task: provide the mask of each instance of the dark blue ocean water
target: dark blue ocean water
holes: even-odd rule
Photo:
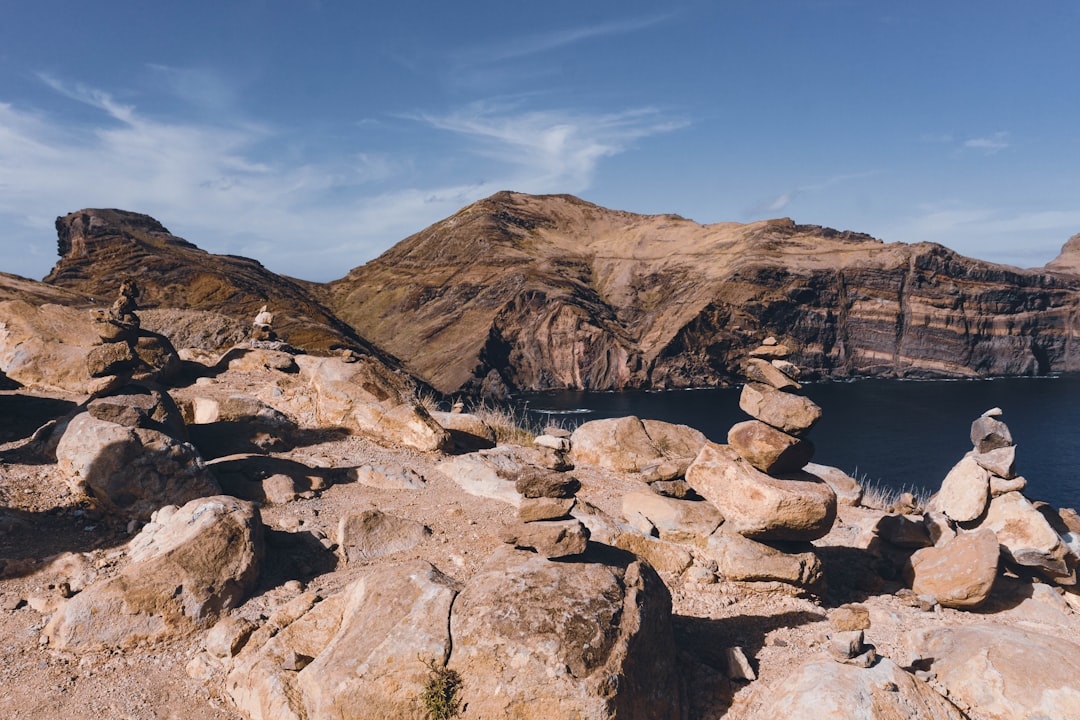
[[[805,385],[805,393],[823,408],[823,418],[809,436],[816,446],[815,462],[836,466],[859,478],[893,488],[936,490],[951,467],[970,449],[970,423],[988,408],[999,407],[1017,445],[1017,470],[1028,479],[1027,497],[1061,507],[1080,507],[1080,375],[1051,378],[1014,378],[968,381],[919,381],[873,380]],[[518,400],[533,421],[547,418],[571,428],[587,420],[631,415],[691,425],[716,442],[725,442],[730,425],[749,418],[738,407],[739,388],[733,389],[611,393],[558,392],[523,396]]]

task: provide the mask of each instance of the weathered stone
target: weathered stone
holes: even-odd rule
[[[573,432],[571,439],[572,447],[571,456],[575,465],[590,465],[622,472],[636,472],[647,465],[660,461],[664,456],[655,446],[640,419],[631,416],[619,418],[596,420],[584,423]]]
[[[965,609],[977,607],[983,603],[989,595],[997,575],[1000,551],[997,537],[991,529],[983,528],[974,532],[961,534],[943,545],[919,550],[911,556],[909,564],[912,588],[917,594],[933,595],[942,606]]]
[[[86,361],[87,371],[90,376],[96,378],[129,372],[138,364],[138,358],[131,345],[126,342],[109,342],[90,348],[86,355]]]
[[[746,655],[744,650],[740,647],[724,647],[725,674],[730,679],[749,682],[758,679]]]
[[[641,422],[653,446],[657,448],[663,456],[669,459],[692,459],[708,441],[707,437],[696,429],[689,426],[650,419],[645,419]]]
[[[401,375],[396,374],[380,362],[367,356],[354,363],[345,363],[340,358],[305,356],[295,358],[315,393],[317,418],[322,425],[346,427],[387,443],[404,445],[423,451],[441,451],[449,447],[450,436],[411,395],[413,389]]]
[[[413,469],[399,466],[394,467],[377,464],[368,464],[356,468],[353,472],[356,482],[369,487],[384,489],[422,490],[427,485],[426,480]]]
[[[256,628],[255,624],[248,620],[240,617],[231,616],[220,619],[207,634],[204,644],[205,649],[211,656],[221,659],[226,659],[235,656],[247,641]]]
[[[829,651],[838,659],[845,660],[854,658],[863,653],[863,648],[864,634],[862,629],[834,631],[829,637]]]
[[[946,515],[939,511],[931,511],[924,513],[923,523],[932,544],[936,546],[942,545],[949,541],[957,535],[956,527],[952,520]]]
[[[862,631],[870,628],[871,622],[869,610],[865,605],[857,604],[846,604],[838,607],[829,614],[829,625],[836,632],[857,630]]]
[[[116,576],[94,583],[67,601],[51,619],[44,631],[51,647],[81,652],[112,648],[122,649],[181,636],[211,625],[222,612],[240,604],[255,585],[263,552],[261,520],[257,510],[249,503],[224,495],[195,500],[178,509],[173,506],[163,507],[128,545],[129,564]]]
[[[561,452],[569,452],[571,448],[571,443],[569,437],[559,437],[546,434],[542,434],[534,438],[534,444],[543,447],[549,448]]]
[[[749,381],[767,384],[777,389],[791,392],[802,389],[801,385],[768,361],[760,358],[752,358],[747,361],[744,371],[746,376]]]
[[[555,472],[532,467],[525,467],[517,475],[515,482],[515,488],[524,498],[539,498],[543,497],[558,498],[571,498],[580,488],[580,482],[574,477]]]
[[[86,407],[86,411],[95,418],[132,428],[145,428],[157,430],[180,440],[188,440],[188,430],[185,424],[182,413],[168,393],[158,389],[133,384],[126,386],[111,394],[91,400]]]
[[[1066,559],[1069,554],[1068,548],[1043,515],[1019,492],[1010,492],[992,499],[985,517],[980,524],[980,528],[988,528],[994,531],[1006,558],[1017,566],[1037,572],[1043,576],[1056,582],[1072,584],[1075,580],[1075,574]]]
[[[431,530],[419,522],[386,514],[378,510],[367,510],[362,512],[345,515],[339,521],[337,536],[339,550],[348,562],[362,562],[389,555],[412,548],[431,535]]]
[[[454,644],[449,665],[463,677],[462,699],[472,717],[525,719],[633,717],[642,720],[667,720],[681,716],[668,590],[651,568],[623,552],[583,563],[554,563],[539,557],[504,551],[495,557],[486,569],[473,578],[454,602],[450,626]]]
[[[861,502],[863,495],[863,489],[856,480],[839,469],[834,467],[813,463],[807,463],[801,470],[817,477],[827,483],[833,490],[837,497],[838,503],[850,506],[856,506]]]
[[[943,481],[937,500],[938,507],[949,517],[958,522],[968,522],[979,518],[985,510],[989,497],[989,474],[969,453],[952,468]]]
[[[930,687],[886,658],[882,658],[868,669],[826,660],[811,659],[787,674],[782,684],[772,693],[756,704],[761,718],[785,718],[807,720],[964,720],[965,716],[953,705]]]
[[[466,492],[475,496],[498,500],[516,507],[520,506],[523,496],[516,490],[514,481],[506,479],[522,472],[525,466],[518,461],[510,449],[501,446],[491,450],[454,457],[438,463],[438,470],[454,481]]]
[[[936,674],[936,679],[962,709],[970,710],[973,717],[985,717],[997,720],[1032,720],[1036,718],[1067,720],[1080,717],[1080,685],[1075,681],[1080,675],[1080,646],[1064,638],[1010,626],[996,625],[933,627],[915,631],[904,637],[909,650]]]
[[[779,474],[801,469],[813,457],[814,447],[810,441],[787,434],[757,420],[752,420],[735,424],[728,432],[728,444],[756,468],[768,474]]]
[[[552,498],[542,497],[540,498],[527,498],[523,500],[517,511],[517,518],[523,522],[532,522],[546,520],[562,519],[569,515],[576,501],[574,498]]]
[[[650,483],[672,481],[684,477],[686,470],[693,458],[666,459],[649,465],[641,469],[640,478],[643,482]]]
[[[791,356],[791,350],[787,345],[779,344],[767,345],[763,344],[749,352],[749,356],[753,358],[760,358],[770,360],[781,360]]]
[[[689,485],[685,480],[681,480],[661,481],[657,481],[650,484],[650,490],[658,495],[680,499],[687,499],[692,496],[697,497]]]
[[[418,560],[400,565],[381,566],[361,577],[341,592],[317,604],[307,603],[295,617],[279,619],[274,635],[251,639],[234,661],[225,683],[225,692],[233,704],[253,720],[324,720],[348,717],[413,718],[422,713],[417,701],[429,677],[428,661],[442,668],[450,652],[449,615],[460,585],[425,562]]]
[[[709,537],[702,549],[717,565],[720,575],[730,581],[778,581],[804,588],[814,588],[822,580],[822,564],[810,545],[803,545],[800,551],[788,553],[789,547],[782,550],[767,544],[750,539],[721,527]]]
[[[556,521],[519,522],[504,529],[500,534],[501,540],[518,548],[534,550],[538,554],[547,558],[567,557],[582,554],[586,551],[589,532],[578,519]]]
[[[74,490],[91,494],[98,505],[108,512],[128,518],[147,519],[157,508],[219,493],[220,489],[193,446],[155,429],[126,426],[98,419],[89,413],[80,413],[69,422],[56,447],[57,466],[61,474]]]
[[[740,408],[756,419],[786,433],[802,436],[821,418],[821,408],[806,397],[781,391],[761,383],[750,382],[744,385],[740,398]]]
[[[974,421],[971,427],[970,437],[976,453],[985,453],[1000,448],[1011,446],[1014,442],[1007,426],[995,417],[984,415]]]
[[[616,532],[606,543],[625,551],[632,553],[646,562],[659,572],[677,575],[691,566],[693,562],[693,557],[687,549],[673,542],[664,539],[649,536],[635,532]]]
[[[779,540],[812,540],[827,534],[836,516],[836,496],[830,487],[815,476],[800,472],[774,478],[755,469],[731,447],[708,443],[687,470],[687,481],[698,493],[716,506],[725,519],[726,526],[748,537]]]
[[[796,365],[784,359],[771,359],[771,364],[790,378],[797,381],[801,376],[801,369]]]
[[[1007,479],[991,475],[989,483],[989,487],[991,498],[1000,496],[1010,492],[1021,492],[1026,488],[1027,482],[1025,477],[1018,476],[1011,479]]]
[[[1011,445],[1006,447],[997,448],[984,453],[975,453],[971,456],[977,463],[991,474],[1009,481],[1016,477],[1015,463],[1016,453],[1016,445]]]
[[[475,450],[494,447],[496,443],[496,434],[494,429],[487,423],[475,415],[467,413],[454,413],[435,411],[429,412],[433,419],[449,432],[451,443],[454,449],[460,452],[467,452]]]
[[[635,515],[643,516],[656,528],[661,538],[676,542],[691,542],[695,540],[708,538],[723,521],[723,516],[712,504],[704,501],[679,500],[661,496],[651,492],[638,491],[626,494],[622,501],[622,514],[628,521]]]
[[[262,494],[268,504],[285,504],[296,499],[303,489],[298,487],[296,481],[291,477],[285,474],[274,474],[261,481]]]

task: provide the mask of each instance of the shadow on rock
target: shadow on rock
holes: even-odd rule
[[[267,528],[264,533],[267,550],[260,576],[256,594],[268,591],[292,580],[307,581],[317,576],[334,571],[338,563],[338,558],[334,553],[322,544],[318,537],[307,531],[291,532]]]
[[[723,717],[733,701],[734,688],[728,678],[731,671],[727,654],[728,649],[738,647],[752,663],[765,644],[766,635],[777,629],[794,627],[824,620],[826,615],[808,612],[787,612],[774,615],[741,615],[720,619],[673,615],[672,622],[686,689],[689,717],[695,720],[712,720]]]
[[[187,426],[191,441],[198,449],[203,457],[208,460],[243,453],[255,453],[286,452],[295,448],[344,439],[349,435],[348,429],[338,427],[307,429],[284,429],[278,426],[251,421],[218,421]]]
[[[0,580],[26,576],[40,569],[45,561],[65,552],[77,553],[120,546],[131,539],[126,530],[103,523],[97,513],[57,508],[44,512],[32,512],[0,507]]]
[[[899,574],[893,564],[866,549],[841,546],[819,546],[814,549],[822,563],[827,584],[827,589],[823,599],[824,607],[835,607],[846,603],[860,602],[872,595],[880,593],[885,582],[899,579]]]
[[[63,417],[76,407],[76,403],[66,400],[13,393],[0,396],[0,443],[11,442],[31,437],[40,427],[53,420]]]
[[[255,454],[238,454],[215,459],[207,464],[225,493],[247,500],[262,502],[278,503],[287,502],[309,492],[319,492],[333,484],[347,482],[353,479],[348,470],[337,468],[312,467],[291,459]]]

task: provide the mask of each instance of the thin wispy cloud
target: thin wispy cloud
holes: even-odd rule
[[[861,172],[837,175],[819,182],[798,186],[783,192],[771,200],[759,204],[745,211],[744,215],[752,217],[778,213],[788,208],[796,199],[805,194],[824,190],[838,184],[874,176],[879,174],[879,171],[865,171]]]
[[[978,150],[988,154],[994,154],[1009,147],[1009,133],[1005,132],[996,132],[989,136],[971,138],[964,141],[963,148]]]
[[[531,192],[579,192],[588,187],[599,161],[627,150],[636,140],[686,127],[687,121],[665,116],[656,109],[646,108],[614,113],[592,114],[561,110],[524,111],[514,107],[488,103],[477,103],[464,110],[444,115],[420,115],[415,118],[433,127],[472,139],[472,151],[512,169],[519,189]]]
[[[299,152],[266,151],[292,142],[274,127],[242,122],[215,125],[192,121],[163,121],[142,113],[136,103],[118,101],[108,92],[43,76],[41,80],[56,92],[91,110],[77,127],[35,110],[0,103],[0,214],[8,225],[26,231],[0,241],[28,246],[28,252],[13,253],[3,270],[40,278],[53,263],[52,223],[55,216],[87,207],[114,207],[150,214],[208,251],[253,256],[274,270],[313,280],[328,280],[365,261],[410,234],[497,190],[516,189],[531,192],[580,192],[587,189],[600,162],[630,148],[635,141],[685,125],[651,108],[604,114],[475,105],[463,110],[414,117],[420,128],[438,128],[449,134],[442,155],[424,159],[433,166],[471,156],[466,173],[485,181],[416,181],[426,173],[415,157],[348,147],[329,159],[316,159]]]
[[[472,48],[457,54],[455,61],[462,66],[493,64],[554,51],[580,42],[635,32],[649,28],[670,19],[672,15],[668,13],[658,15],[646,16],[565,28],[550,32],[521,36],[495,44]]]

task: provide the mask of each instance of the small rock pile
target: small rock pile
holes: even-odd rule
[[[726,446],[708,442],[686,472],[686,481],[695,491],[718,508],[726,522],[708,540],[708,548],[716,560],[720,573],[730,580],[764,581],[775,580],[804,587],[815,586],[821,578],[821,565],[809,542],[828,533],[836,517],[837,496],[828,483],[803,469],[813,455],[813,445],[804,437],[821,416],[821,408],[799,393],[798,369],[786,359],[792,351],[771,337],[751,352],[746,368],[748,380],[741,395],[740,407],[755,419],[732,426]]]
[[[970,430],[973,447],[947,474],[937,495],[931,501],[924,520],[934,545],[914,552],[907,569],[915,593],[932,595],[945,607],[970,608],[980,606],[989,595],[1001,565],[1020,576],[1035,576],[1069,590],[1075,589],[1080,558],[1080,543],[1074,543],[1075,529],[1069,525],[1076,515],[1070,511],[1058,511],[1044,503],[1033,503],[1022,494],[1027,481],[1015,472],[1016,446],[998,408],[992,408],[974,421]]]
[[[523,497],[517,511],[518,522],[504,529],[500,539],[519,548],[530,549],[550,559],[580,555],[586,551],[589,532],[581,521],[569,515],[576,503],[575,495],[580,488],[579,480],[571,476],[534,467],[526,467],[515,482],[515,488]]]
[[[140,320],[135,313],[140,292],[134,280],[126,280],[120,285],[119,296],[108,311],[96,310],[92,312],[92,323],[102,343],[92,348],[86,356],[87,371],[93,380],[87,390],[91,394],[104,393],[122,386],[130,381],[164,381],[176,375],[181,367],[180,359],[169,340],[163,336],[140,329]]]
[[[251,337],[257,341],[276,341],[278,338],[272,327],[274,319],[274,315],[268,311],[268,307],[264,303],[252,322]]]

